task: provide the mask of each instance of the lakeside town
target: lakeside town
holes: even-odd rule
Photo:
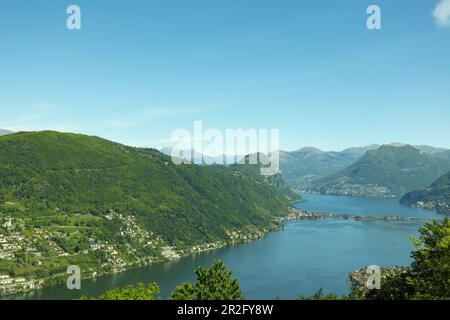
[[[133,216],[126,216],[111,212],[104,217],[109,220],[118,219],[123,223],[118,235],[128,237],[141,246],[134,247],[128,242],[126,249],[129,255],[124,256],[122,251],[116,245],[93,238],[87,238],[87,248],[74,253],[69,253],[65,247],[57,244],[70,238],[70,234],[45,228],[35,228],[33,232],[26,232],[25,224],[22,219],[4,218],[0,226],[0,258],[4,261],[17,262],[25,257],[33,260],[32,264],[41,268],[45,260],[62,259],[66,264],[62,266],[61,271],[46,277],[19,275],[15,272],[7,273],[3,269],[0,273],[0,295],[16,294],[39,289],[51,285],[62,283],[67,276],[65,268],[69,265],[69,258],[88,256],[99,253],[104,256],[103,263],[96,266],[89,266],[83,273],[83,278],[93,278],[109,274],[119,273],[134,268],[158,262],[175,260],[181,257],[221,248],[230,245],[248,242],[263,238],[270,232],[283,229],[283,222],[295,220],[346,219],[361,221],[386,220],[394,220],[399,221],[425,219],[421,218],[397,216],[363,216],[344,214],[333,214],[303,211],[291,206],[286,216],[275,218],[272,226],[268,228],[248,228],[244,230],[228,230],[229,241],[220,241],[196,245],[184,248],[177,248],[166,244],[161,238],[139,226]],[[153,248],[157,254],[142,256],[138,248]],[[46,248],[42,247],[43,240]],[[128,258],[135,255],[134,259]]]
[[[168,245],[159,237],[139,226],[133,216],[126,216],[112,212],[104,217],[109,220],[117,219],[121,221],[122,227],[119,232],[119,237],[126,237],[133,240],[126,244],[126,253],[116,245],[93,238],[87,238],[86,247],[76,252],[69,253],[62,243],[71,239],[71,234],[46,228],[34,228],[32,232],[25,225],[24,220],[10,217],[4,218],[0,226],[0,256],[3,265],[8,262],[16,267],[8,269],[2,267],[0,273],[0,295],[9,295],[41,289],[47,286],[63,283],[67,277],[66,269],[74,259],[96,255],[103,255],[102,264],[83,268],[82,276],[86,279],[98,277],[103,275],[119,273],[129,269],[147,265],[158,262],[175,260],[185,256],[218,249],[226,246],[255,240],[263,237],[271,231],[279,230],[281,227],[277,221],[271,228],[263,228],[249,227],[245,230],[236,229],[227,231],[229,241],[220,241],[179,248]],[[25,275],[17,274],[17,267],[24,258],[32,265],[42,269],[47,261],[58,261],[61,265],[60,271],[47,276],[41,276],[34,274]],[[142,250],[148,248],[157,254],[142,256]],[[140,245],[133,246],[132,242]]]
[[[385,186],[373,184],[362,184],[348,183],[343,179],[337,183],[327,184],[322,184],[312,185],[302,188],[306,192],[313,193],[344,196],[361,197],[377,198],[388,197],[395,197],[389,189]]]

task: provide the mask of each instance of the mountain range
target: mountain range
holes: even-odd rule
[[[430,184],[435,180],[450,170],[450,161],[433,156],[433,154],[427,153],[412,146],[395,143],[390,145],[384,145],[377,149],[367,151],[363,156],[348,167],[335,174],[320,179],[316,181],[309,187],[309,191],[330,194],[376,197],[391,196],[400,196],[410,191],[416,190],[424,188]]]
[[[177,154],[177,158],[179,158],[185,163],[193,163],[202,165],[221,164],[233,164],[239,162],[245,155],[228,155],[226,154],[214,156],[204,154],[193,149],[185,149],[183,150],[178,150]],[[173,149],[172,147],[164,147],[160,149],[160,152],[166,155],[171,157]]]
[[[424,145],[412,146],[399,143],[394,143],[387,145],[371,145],[346,149],[340,152],[330,151],[324,151],[311,147],[306,147],[292,152],[280,151],[280,166],[282,177],[261,178],[256,174],[252,177],[257,180],[264,179],[266,184],[283,193],[288,200],[301,199],[291,192],[289,188],[300,191],[329,194],[378,197],[383,196],[400,196],[412,191],[427,188],[437,179],[450,170],[450,150]],[[229,156],[209,157],[190,150],[193,159],[198,161],[203,160],[203,164],[222,163],[223,159],[232,160]],[[213,165],[211,166],[202,166],[206,171],[213,167],[215,171],[226,170],[235,170],[239,165],[225,166]],[[171,164],[170,159],[153,149],[135,148],[138,153],[145,153],[158,154]],[[1,130],[8,135],[1,138],[17,137],[27,134],[31,138],[44,133],[24,133],[12,135],[8,132]],[[166,154],[171,154],[171,148],[165,148],[160,151]],[[240,166],[240,170],[250,174],[246,166]],[[45,132],[52,136],[58,133]],[[86,137],[80,135],[80,139]],[[99,139],[92,136],[91,139]]]
[[[341,152],[329,151],[324,151],[310,147],[306,147],[293,152],[279,151],[280,161],[280,168],[283,174],[285,181],[293,188],[300,190],[309,185],[314,181],[325,176],[334,174],[344,169],[361,157],[366,151],[375,149],[379,147],[377,144],[364,147],[354,148],[347,149]]]
[[[387,145],[379,145],[375,144],[362,147],[349,148],[339,152],[333,151],[324,151],[311,147],[307,147],[291,152],[279,150],[279,156],[281,173],[288,186],[297,191],[331,194],[375,197],[400,196],[410,191],[421,189],[427,186],[450,169],[450,150],[426,145],[409,145],[396,142]],[[202,159],[201,154],[192,152],[198,159]]]

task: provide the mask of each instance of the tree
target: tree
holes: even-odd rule
[[[232,278],[232,271],[227,270],[223,261],[217,260],[209,269],[200,267],[196,270],[197,279],[194,286],[191,282],[187,282],[175,288],[171,297],[174,300],[240,300],[245,299],[240,289],[240,285],[237,280]]]
[[[419,230],[420,235],[418,239],[413,238],[414,248],[411,254],[413,261],[410,267],[392,273],[382,280],[380,290],[371,290],[359,296],[364,299],[388,299],[392,300],[413,299],[450,299],[450,220],[446,217],[442,223],[437,222],[427,223]]]
[[[297,297],[297,300],[337,300],[341,299],[344,300],[348,298],[345,296],[340,297],[336,294],[332,293],[328,294],[324,294],[323,292],[323,288],[320,288],[316,293],[311,296],[301,296]]]
[[[106,291],[103,295],[95,298],[82,297],[81,300],[158,300],[159,298],[155,296],[160,293],[160,289],[158,285],[154,283],[151,283],[146,286],[143,284],[139,284],[135,286],[128,286],[124,288],[120,289],[114,289]]]
[[[172,291],[171,299],[174,300],[194,300],[195,294],[195,287],[190,282],[186,282],[181,285],[177,286],[173,292]]]
[[[450,220],[446,217],[442,224],[435,222],[426,225],[420,229],[420,235],[419,239],[413,239],[415,251],[412,252],[412,257],[414,260],[412,264],[412,274],[408,281],[415,289],[415,298],[424,299],[450,299]]]

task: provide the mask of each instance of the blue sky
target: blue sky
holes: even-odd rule
[[[202,120],[205,128],[280,129],[281,149],[292,150],[308,145],[328,150],[339,150],[347,147],[397,141],[414,144],[427,144],[450,148],[450,27],[446,22],[450,15],[450,1],[364,0],[193,0],[105,1],[99,0],[45,1],[3,0],[0,5],[0,128],[17,131],[50,129],[96,135],[131,145],[162,147],[178,127],[192,130],[194,120]],[[382,31],[366,29],[366,10],[369,4],[378,4],[382,11]],[[66,29],[66,7],[72,4],[80,5],[82,13],[82,30]],[[442,1],[434,15],[435,7]]]

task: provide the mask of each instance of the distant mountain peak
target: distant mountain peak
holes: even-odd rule
[[[388,146],[392,147],[396,147],[398,148],[407,146],[409,145],[398,142],[394,142],[387,145]]]
[[[317,148],[313,147],[304,147],[300,149],[294,152],[314,153],[323,153],[323,151]]]
[[[0,136],[4,135],[13,134],[14,132],[8,130],[0,129]]]

